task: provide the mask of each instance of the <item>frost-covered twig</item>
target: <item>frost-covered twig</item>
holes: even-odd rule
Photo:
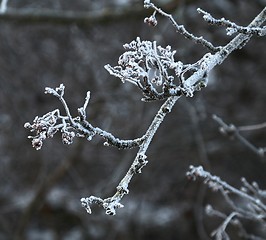
[[[227,124],[219,117],[215,115],[213,115],[213,119],[220,125],[220,128],[219,129],[222,134],[227,136],[231,138],[236,138],[243,144],[248,148],[261,157],[263,157],[266,151],[266,148],[259,148],[257,147],[245,138],[238,132],[246,130],[248,130],[243,127],[239,128],[232,124]],[[252,130],[251,126],[250,125],[247,129]],[[255,128],[259,127],[263,127],[261,126],[256,126]]]
[[[101,206],[106,210],[106,214],[112,215],[116,215],[116,209],[124,206],[120,202],[124,195],[128,194],[129,192],[128,186],[133,176],[138,173],[141,173],[142,168],[148,163],[147,159],[146,152],[151,142],[154,135],[163,121],[165,117],[171,110],[175,103],[179,97],[169,97],[161,107],[157,113],[148,129],[145,134],[145,139],[141,145],[139,146],[139,150],[135,158],[128,171],[122,180],[121,180],[116,189],[117,189],[116,193],[111,197],[103,199],[93,196],[81,199],[82,206],[85,208],[88,213],[91,213],[91,204],[95,203]]]
[[[66,112],[66,116],[60,114],[59,108],[46,114],[41,117],[36,116],[32,123],[25,123],[24,127],[28,129],[32,132],[36,132],[34,136],[29,136],[28,138],[32,139],[32,146],[37,150],[41,149],[43,145],[43,141],[48,138],[52,138],[58,131],[61,131],[62,139],[63,144],[72,144],[74,137],[80,137],[85,138],[90,141],[96,135],[103,137],[106,141],[103,145],[110,146],[114,146],[120,149],[124,149],[136,147],[140,145],[144,141],[145,136],[131,140],[122,140],[117,138],[110,133],[103,130],[101,128],[92,126],[86,119],[85,111],[89,101],[90,96],[90,92],[87,93],[83,107],[78,108],[79,116],[73,118],[64,97],[64,85],[62,84],[57,88],[46,88],[45,94],[50,94],[58,98],[61,102]]]
[[[226,233],[226,229],[229,224],[235,226],[238,230],[238,235],[244,239],[255,240],[263,240],[264,238],[250,234],[246,231],[245,227],[241,222],[239,219],[243,216],[239,213],[240,212],[234,211],[227,216],[226,214],[221,212],[218,210],[214,209],[211,205],[207,205],[205,209],[206,214],[211,217],[217,217],[223,219],[223,221],[215,230],[211,232],[211,236],[218,240],[226,239],[230,239],[229,235]]]
[[[162,100],[172,96],[180,96],[183,94],[187,96],[192,96],[194,91],[199,90],[207,85],[207,72],[200,78],[192,82],[187,83],[188,76],[186,80],[185,75],[191,75],[201,69],[204,70],[207,64],[206,62],[211,55],[212,54],[207,54],[197,62],[193,64],[184,64],[180,61],[175,61],[174,56],[177,51],[172,51],[170,45],[165,48],[158,46],[156,42],[145,41],[141,41],[138,36],[137,39],[128,44],[124,44],[124,48],[127,50],[119,57],[118,66],[113,67],[108,64],[105,67],[110,74],[120,78],[123,83],[126,81],[138,86],[141,90],[144,96],[143,101],[147,101]]]
[[[157,22],[156,21],[155,14],[157,12],[163,16],[168,18],[174,27],[177,32],[178,32],[188,39],[198,44],[200,44],[207,48],[207,49],[213,53],[214,53],[220,50],[222,48],[213,46],[213,44],[207,40],[202,37],[203,36],[198,37],[188,31],[184,26],[185,25],[179,25],[175,20],[172,15],[165,12],[161,9],[159,8],[149,0],[145,0],[144,3],[144,7],[149,8],[151,8],[155,10],[155,12],[151,17],[145,19],[144,21],[149,24]]]
[[[226,27],[227,35],[232,35],[236,33],[240,33],[244,34],[253,35],[263,36],[266,35],[266,27],[246,27],[240,26],[235,23],[225,19],[226,18],[217,19],[212,16],[211,15],[211,14],[199,8],[198,7],[198,12],[203,14],[203,19],[209,23],[209,24],[216,25],[224,26]]]
[[[215,191],[220,191],[224,197],[226,201],[232,209],[232,213],[227,216],[225,214],[213,209],[209,204],[206,208],[206,213],[209,215],[215,215],[220,217],[224,219],[223,223],[211,234],[217,238],[215,239],[230,239],[225,230],[228,224],[231,223],[234,225],[238,226],[239,230],[242,235],[248,235],[245,231],[240,221],[242,219],[248,219],[252,221],[258,222],[264,226],[266,226],[266,198],[265,191],[260,189],[256,183],[249,184],[243,177],[242,181],[244,186],[240,190],[233,187],[226,182],[204,170],[202,166],[196,167],[190,165],[190,169],[187,173],[187,175],[190,179],[195,180],[199,178],[203,179],[205,184],[210,188]],[[231,195],[234,195],[241,198],[243,202],[244,200],[247,203],[243,206],[237,206],[234,201]]]
[[[257,198],[255,198],[248,194],[244,191],[239,190],[233,187],[224,181],[222,181],[219,177],[211,175],[210,173],[204,170],[202,166],[197,167],[191,166],[190,167],[190,171],[187,172],[187,176],[192,179],[196,181],[196,178],[202,178],[204,179],[204,183],[208,185],[211,189],[221,191],[229,191],[229,192],[234,194],[247,200],[254,205],[258,209],[266,216],[266,205],[263,203]]]

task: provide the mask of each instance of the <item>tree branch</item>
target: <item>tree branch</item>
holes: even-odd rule
[[[252,35],[248,35],[240,33],[225,46],[223,47],[214,48],[201,38],[200,42],[208,48],[213,54],[209,53],[205,54],[200,60],[193,64],[185,64],[175,61],[173,56],[176,51],[171,51],[170,45],[165,48],[156,45],[156,42],[142,41],[137,37],[137,40],[125,45],[126,52],[121,55],[118,62],[119,66],[113,67],[107,65],[107,69],[111,74],[120,78],[123,82],[127,81],[140,88],[147,100],[157,100],[166,99],[157,113],[143,137],[133,140],[120,140],[116,138],[111,134],[98,128],[93,127],[86,119],[85,109],[88,103],[88,93],[83,107],[79,109],[79,116],[74,118],[71,115],[63,97],[64,91],[63,85],[56,89],[46,88],[46,92],[55,96],[60,100],[64,107],[67,115],[63,117],[57,109],[41,117],[36,117],[32,124],[26,122],[25,127],[36,133],[36,136],[31,137],[33,146],[37,149],[41,148],[43,140],[54,135],[60,129],[62,133],[62,139],[64,143],[71,144],[74,137],[85,137],[90,140],[96,133],[108,140],[106,145],[114,145],[122,148],[133,147],[139,147],[139,150],[133,162],[128,171],[117,187],[116,193],[112,196],[104,199],[93,196],[81,199],[82,205],[86,209],[88,213],[91,213],[91,204],[96,203],[103,207],[107,214],[114,215],[117,208],[124,207],[120,202],[125,194],[129,194],[128,186],[133,176],[137,173],[141,173],[142,168],[148,163],[146,153],[151,142],[154,136],[165,117],[172,109],[177,100],[183,95],[192,97],[195,91],[198,91],[207,86],[207,81],[208,73],[215,67],[223,62],[229,55],[233,51],[242,47],[251,39]],[[248,27],[260,27],[266,19],[266,7],[252,22]],[[166,16],[175,26],[175,22],[172,16],[163,12],[149,1],[144,1],[145,6],[151,7],[161,14]],[[179,32],[186,37],[191,36],[181,27]],[[197,43],[199,39],[193,35],[191,39]],[[178,78],[180,84],[173,83],[175,78]],[[174,75],[169,74],[168,69],[174,70]],[[161,86],[162,93],[156,90]],[[190,73],[189,77],[185,78],[186,73]],[[228,188],[231,186],[224,185]]]
[[[139,4],[135,4],[126,7],[106,8],[100,10],[88,11],[89,12],[83,11],[59,10],[47,9],[46,8],[42,9],[29,8],[23,9],[8,8],[3,14],[0,14],[0,21],[8,21],[15,22],[21,24],[44,24],[53,24],[64,25],[75,24],[82,27],[90,26],[94,24],[107,24],[118,21],[133,19],[143,19],[147,15],[147,11]],[[178,1],[172,1],[171,4],[166,4],[163,6],[167,11],[171,12],[176,9],[178,5]],[[2,0],[3,5],[8,0]]]
[[[43,23],[48,24],[53,24],[64,25],[75,24],[79,26],[89,26],[95,24],[99,24],[108,23],[124,19],[137,19],[145,16],[145,12],[139,7],[134,8],[108,9],[108,8],[97,11],[84,12],[80,11],[61,10],[43,9],[13,9],[9,8],[5,13],[0,15],[0,21],[9,21],[16,22],[20,24],[24,23],[31,24],[39,24]]]
[[[252,185],[248,184],[246,180],[242,179],[244,187],[240,190],[230,185],[226,182],[208,172],[204,170],[202,166],[195,167],[190,165],[190,169],[187,173],[187,175],[190,179],[195,180],[199,178],[203,179],[205,184],[210,188],[215,191],[220,191],[229,205],[233,211],[227,217],[225,214],[213,209],[209,204],[206,208],[206,213],[209,215],[215,215],[225,219],[223,222],[212,234],[217,239],[230,239],[225,231],[228,224],[230,223],[238,226],[240,233],[246,237],[251,235],[247,234],[239,220],[242,219],[248,219],[256,222],[265,225],[266,213],[265,196],[259,193],[265,191],[260,190],[257,184],[253,183]],[[229,195],[230,193],[239,197],[243,200],[247,202],[245,205],[247,207],[237,207]],[[236,218],[235,220],[232,218]]]
[[[235,33],[240,33],[249,35],[253,35],[264,36],[266,33],[266,27],[246,27],[240,26],[235,23],[230,21],[223,18],[219,19],[215,19],[215,18],[211,16],[211,14],[199,8],[198,7],[198,12],[203,14],[203,16],[204,20],[213,25],[223,26],[227,27],[226,32],[227,30],[227,35],[231,35]]]
[[[84,106],[78,109],[79,116],[73,118],[71,114],[68,106],[64,98],[64,90],[65,86],[62,84],[56,89],[46,87],[45,93],[50,94],[58,98],[62,104],[66,112],[66,116],[61,115],[60,111],[57,109],[42,116],[43,117],[38,117],[38,116],[34,119],[32,124],[28,122],[24,124],[24,127],[28,129],[32,132],[36,132],[36,136],[30,136],[27,138],[32,139],[32,145],[36,150],[40,150],[43,145],[43,141],[47,139],[47,138],[51,138],[60,130],[62,134],[62,142],[65,144],[72,144],[74,137],[80,137],[85,138],[90,141],[96,134],[102,137],[107,141],[103,144],[106,146],[115,146],[120,149],[126,149],[136,147],[140,145],[145,139],[145,135],[139,138],[131,140],[122,140],[116,137],[110,133],[103,130],[101,128],[92,126],[86,119],[86,108],[88,104],[89,98],[89,91],[86,95]]]
[[[93,196],[86,198],[81,198],[82,206],[88,211],[86,212],[91,213],[91,209],[90,205],[94,203],[99,204],[106,210],[106,214],[112,215],[116,215],[116,208],[120,208],[124,206],[120,202],[124,195],[129,193],[128,186],[133,176],[137,173],[141,173],[142,168],[148,163],[147,159],[146,152],[154,136],[160,125],[163,121],[166,115],[171,111],[173,107],[176,102],[180,97],[170,97],[164,103],[159,110],[145,134],[145,139],[141,145],[139,146],[139,150],[133,162],[128,171],[124,177],[120,182],[117,187],[117,192],[111,197],[103,199]]]
[[[186,30],[186,29],[183,25],[179,25],[174,19],[171,14],[166,13],[166,12],[159,8],[154,4],[150,1],[144,1],[144,6],[147,8],[151,8],[155,10],[154,14],[149,18],[146,18],[144,21],[148,23],[156,22],[155,21],[155,13],[157,12],[163,16],[167,17],[170,21],[176,30],[178,32],[182,35],[188,39],[193,41],[194,42],[202,45],[208,49],[210,51],[214,53],[215,52],[219,51],[220,48],[218,47],[213,46],[213,44],[202,37],[203,36],[198,37]]]
[[[239,128],[232,124],[227,124],[219,117],[215,115],[213,115],[213,119],[221,126],[220,129],[219,129],[221,133],[231,138],[234,137],[236,138],[243,144],[248,148],[259,156],[263,158],[266,150],[265,148],[259,148],[257,147],[245,138],[239,133],[240,129],[241,131],[247,130],[251,130],[255,129],[259,127],[265,127],[261,125],[253,127],[252,129],[251,126],[245,127],[247,128],[243,127]]]

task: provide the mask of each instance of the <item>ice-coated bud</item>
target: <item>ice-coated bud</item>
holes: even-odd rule
[[[144,6],[145,8],[149,8],[150,6],[150,0],[144,0]]]
[[[144,20],[144,23],[146,23],[150,25],[151,26],[155,27],[157,24],[158,23],[156,18],[155,15],[151,15],[150,17],[146,17]]]
[[[32,141],[32,145],[36,150],[40,150],[43,144],[43,141],[39,138],[34,138]]]

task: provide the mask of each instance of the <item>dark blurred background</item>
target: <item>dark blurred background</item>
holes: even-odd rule
[[[28,131],[23,128],[24,123],[57,108],[62,109],[58,100],[44,93],[45,86],[56,87],[62,82],[66,87],[65,96],[74,115],[83,103],[86,91],[91,90],[91,99],[87,114],[91,123],[111,132],[121,138],[128,139],[142,136],[162,102],[142,103],[141,94],[131,83],[124,84],[107,73],[102,66],[108,63],[114,66],[123,50],[122,46],[139,36],[144,40],[155,40],[162,46],[170,45],[177,50],[176,58],[188,64],[197,61],[206,51],[203,47],[192,43],[177,34],[167,19],[158,16],[158,26],[154,28],[143,24],[143,18],[151,14],[150,10],[144,9],[140,0],[33,0],[9,0],[7,12],[0,17],[0,239],[57,240],[104,239],[108,240],[204,239],[221,223],[221,219],[204,215],[204,206],[209,203],[227,214],[231,212],[219,193],[213,193],[199,182],[191,182],[185,177],[190,164],[203,166],[235,187],[241,187],[240,177],[244,176],[250,181],[256,181],[262,189],[266,189],[265,158],[260,158],[239,142],[230,140],[219,133],[217,123],[212,120],[212,114],[216,114],[228,122],[240,126],[265,122],[266,78],[266,49],[265,38],[254,37],[244,48],[235,52],[211,73],[208,87],[189,99],[182,98],[177,104],[161,126],[147,152],[149,163],[142,174],[134,177],[130,185],[130,194],[123,199],[124,208],[118,210],[116,216],[107,216],[101,208],[94,206],[92,215],[88,215],[80,205],[80,198],[92,195],[103,197],[111,196],[133,160],[137,150],[120,150],[104,147],[102,139],[96,137],[90,142],[77,138],[72,146],[63,145],[59,135],[46,141],[42,149],[37,151],[31,147]],[[196,11],[198,6],[219,18],[224,17],[245,26],[265,7],[265,0],[161,0],[156,3],[167,11],[172,13],[176,19],[194,33],[205,37],[216,45],[225,45],[231,38],[226,33],[224,28],[207,25]],[[244,136],[258,147],[266,146],[265,128],[257,131],[245,132]],[[248,223],[247,231],[266,238],[264,230],[259,226]],[[238,238],[235,228],[228,227],[233,240]],[[245,204],[239,200],[238,204]]]

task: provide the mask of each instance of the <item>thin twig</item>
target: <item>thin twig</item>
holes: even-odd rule
[[[266,33],[266,27],[246,27],[240,26],[235,23],[230,21],[223,18],[219,19],[214,18],[211,14],[199,8],[198,7],[198,12],[203,14],[203,16],[204,20],[208,22],[209,24],[223,26],[227,27],[227,35],[231,35],[235,33],[240,33],[244,34],[253,35],[264,36]]]
[[[149,1],[147,1],[145,5],[145,7],[154,9],[157,12],[163,16],[167,17],[175,28],[177,32],[178,32],[188,39],[198,44],[200,44],[207,48],[207,49],[213,53],[214,53],[220,50],[222,48],[213,46],[213,44],[207,40],[202,37],[203,36],[197,37],[185,29],[184,25],[179,25],[174,19],[172,15],[167,13],[161,9],[156,6],[156,5]]]
[[[216,210],[210,205],[206,205],[206,213],[210,216],[217,216],[225,219],[223,222],[212,234],[217,239],[229,239],[228,235],[225,231],[228,224],[230,223],[238,227],[240,235],[248,239],[262,239],[259,237],[251,235],[246,232],[244,227],[240,221],[242,219],[246,219],[260,223],[265,225],[266,213],[266,206],[262,199],[258,198],[258,194],[260,190],[258,186],[256,186],[256,190],[244,180],[244,184],[254,189],[249,195],[245,188],[241,188],[241,190],[236,189],[218,177],[213,175],[207,171],[204,170],[202,166],[195,167],[190,165],[190,169],[187,173],[187,175],[190,179],[195,180],[199,178],[203,179],[205,184],[210,188],[215,191],[220,191],[228,204],[232,208],[233,212],[228,216],[220,211]],[[236,195],[246,202],[245,207],[241,206],[237,206],[234,202],[230,197],[231,194]],[[233,220],[234,216],[237,219]],[[254,195],[254,191],[256,192]]]
[[[235,126],[232,124],[227,124],[219,117],[215,115],[212,116],[213,120],[215,120],[221,127],[220,129],[221,133],[222,133],[230,137],[234,137],[236,138],[243,144],[248,148],[259,156],[262,157],[264,157],[265,149],[263,148],[259,148],[257,147],[245,138],[239,133],[239,128]],[[251,130],[250,128],[249,130]],[[242,130],[243,132],[243,129]]]
[[[266,122],[264,122],[264,123],[252,125],[246,126],[239,126],[238,129],[240,131],[248,131],[259,130],[263,128],[266,128]]]
[[[219,177],[211,175],[210,173],[204,170],[202,166],[197,167],[191,166],[190,167],[190,171],[188,171],[187,175],[193,179],[200,177],[204,179],[205,179],[205,184],[209,184],[210,187],[216,190],[224,191],[228,191],[242,198],[247,200],[256,206],[262,211],[266,214],[266,205],[261,202],[261,201],[254,197],[249,195],[248,194],[233,187],[226,182],[221,180]]]

